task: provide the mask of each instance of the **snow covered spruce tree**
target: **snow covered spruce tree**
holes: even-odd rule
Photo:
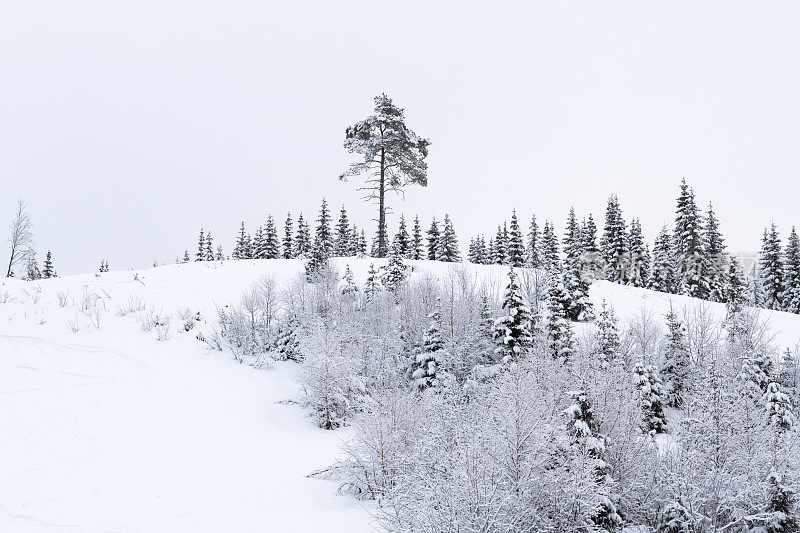
[[[538,268],[541,264],[540,241],[540,234],[535,214],[534,216],[533,214],[531,220],[529,227],[528,240],[526,251],[526,265],[532,268]]]
[[[353,256],[362,256],[364,255],[359,253],[360,246],[359,243],[360,238],[359,229],[354,223],[349,230],[349,250],[348,255]]]
[[[311,253],[311,257],[305,266],[307,279],[311,282],[315,281],[317,277],[328,266],[328,260],[333,249],[333,242],[330,227],[330,217],[325,199],[323,199],[319,216],[317,222],[317,226],[315,234],[314,246]]]
[[[265,230],[264,226],[257,228],[257,229],[254,235],[252,243],[253,257],[255,259],[266,259],[266,253]]]
[[[45,260],[43,264],[42,275],[43,278],[52,278],[57,276],[55,269],[52,262],[52,257],[51,252],[49,249],[46,254]]]
[[[594,308],[589,296],[589,284],[585,279],[582,272],[583,236],[572,208],[568,219],[564,243],[565,257],[563,275],[564,287],[568,297],[568,302],[566,310],[566,318],[573,321],[587,321],[594,318]]]
[[[336,233],[333,248],[333,256],[345,257],[350,255],[350,245],[351,229],[347,213],[344,205],[342,205],[338,222],[336,228]]]
[[[509,229],[509,234],[506,253],[508,264],[513,267],[522,267],[525,262],[525,247],[515,208],[512,213]]]
[[[366,198],[379,202],[377,251],[378,257],[384,257],[388,251],[388,244],[386,240],[386,192],[398,192],[411,183],[427,187],[427,164],[425,160],[428,154],[429,140],[418,136],[406,126],[403,110],[395,105],[388,96],[382,94],[374,98],[374,114],[346,129],[344,145],[348,152],[360,155],[364,159],[350,165],[349,169],[340,175],[339,179],[345,181],[350,177],[366,174],[365,185],[360,189],[366,191]]]
[[[364,257],[367,253],[367,240],[365,235],[365,231],[362,229],[359,234],[358,239],[356,245],[356,255],[360,257]]]
[[[332,232],[330,226],[331,220],[330,213],[328,209],[326,199],[323,197],[321,204],[319,215],[317,219],[317,225],[315,231],[315,246],[319,243],[322,247],[326,257],[330,257],[333,251],[334,244]]]
[[[725,242],[720,230],[720,223],[715,214],[711,202],[709,202],[703,234],[703,244],[704,254],[708,264],[709,300],[717,302],[725,302],[725,289],[729,270],[728,265],[729,260],[727,256]]]
[[[409,258],[413,260],[420,260],[425,258],[423,247],[423,236],[419,219],[419,216],[415,216],[414,223],[412,230],[411,240],[409,254]]]
[[[391,292],[395,292],[399,290],[407,276],[406,267],[403,261],[403,255],[401,251],[399,243],[395,242],[392,247],[388,264],[382,269],[381,282],[385,288]]]
[[[441,303],[438,299],[435,308],[428,316],[429,320],[429,326],[424,336],[422,346],[415,356],[414,366],[411,375],[415,385],[420,391],[431,387],[435,387],[440,384],[442,369],[441,367],[444,345],[441,334]]]
[[[592,409],[592,406],[585,389],[569,392],[572,403],[564,413],[568,416],[567,431],[570,446],[567,450],[569,459],[579,464],[588,459],[587,463],[593,472],[593,484],[586,487],[590,501],[576,509],[576,531],[615,531],[622,527],[622,519],[617,510],[617,496],[614,491],[616,484],[611,476],[612,467],[606,460],[606,439],[599,433]]]
[[[627,283],[631,260],[626,225],[617,196],[613,195],[608,200],[606,212],[604,230],[600,245],[601,250],[605,263],[605,279],[620,283]]]
[[[768,475],[767,519],[765,533],[795,533],[800,531],[800,514],[798,507],[796,492],[785,480],[785,475],[774,468]]]
[[[365,281],[364,292],[365,297],[367,301],[371,301],[374,297],[375,293],[381,289],[378,278],[378,274],[373,263],[370,264],[367,277]]]
[[[343,285],[341,289],[341,293],[346,296],[353,297],[357,294],[359,290],[357,285],[355,284],[353,274],[348,263],[345,267],[345,272],[342,278],[343,282]]]
[[[548,340],[548,350],[552,357],[563,362],[569,362],[574,354],[574,337],[571,325],[567,317],[567,309],[569,308],[570,300],[560,275],[555,272],[548,274],[548,296],[546,304],[547,310],[547,318],[545,327]]]
[[[294,242],[294,257],[306,258],[312,250],[312,243],[308,224],[301,213],[298,218],[297,231]]]
[[[548,274],[561,271],[561,262],[559,252],[558,242],[553,225],[550,221],[545,221],[543,228],[541,243],[541,256],[542,266]]]
[[[597,330],[595,334],[598,348],[597,358],[602,366],[606,367],[613,363],[621,358],[621,346],[620,335],[618,327],[618,320],[615,314],[612,306],[608,306],[605,300],[603,300],[597,324]]]
[[[484,246],[482,246],[482,239],[481,234],[475,237],[470,239],[467,258],[468,261],[474,264],[486,264],[485,253]]]
[[[205,260],[205,246],[206,246],[204,232],[202,227],[199,234],[198,243],[198,249],[196,254],[195,261],[201,261]]]
[[[411,247],[411,239],[408,233],[405,221],[405,217],[401,214],[399,221],[397,233],[395,235],[393,244],[397,244],[401,257],[405,258],[409,258],[409,255]]]
[[[678,408],[682,407],[688,396],[689,383],[692,365],[687,344],[685,328],[672,307],[670,307],[670,311],[666,316],[667,327],[668,331],[665,340],[661,373],[666,385],[665,397],[669,406]]]
[[[35,250],[29,250],[26,257],[26,272],[24,278],[26,280],[32,281],[41,279],[42,275],[40,269],[38,265],[37,255]]]
[[[503,363],[508,363],[522,358],[530,347],[531,341],[531,334],[529,330],[530,320],[530,309],[524,302],[513,267],[510,267],[508,275],[509,281],[506,287],[502,303],[504,314],[495,320],[494,327],[494,335],[496,346],[495,350],[496,358]]]
[[[455,262],[460,261],[460,254],[458,248],[458,244],[452,223],[449,217],[449,215],[445,214],[443,222],[442,230],[437,242],[437,260],[447,262]]]
[[[302,334],[300,320],[292,313],[287,313],[278,323],[274,344],[274,350],[280,360],[287,360],[298,361],[302,360],[302,353],[300,341]]]
[[[762,306],[772,310],[783,310],[784,283],[783,277],[784,271],[780,238],[775,224],[773,222],[769,229],[765,228],[762,240],[762,247],[760,256],[759,269],[760,280],[764,298]]]
[[[280,244],[276,225],[272,216],[273,215],[268,215],[268,219],[263,231],[263,252],[262,254],[265,259],[278,259],[280,256]]]
[[[295,250],[293,236],[293,222],[291,213],[289,212],[284,223],[284,236],[282,242],[282,248],[283,252],[282,257],[285,259],[290,259],[294,257]]]
[[[667,422],[664,412],[663,393],[663,384],[655,369],[652,365],[646,365],[639,359],[634,368],[635,380],[636,386],[640,394],[640,404],[643,418],[642,423],[642,430],[646,433],[653,435],[666,432]]]
[[[661,230],[655,241],[653,251],[653,265],[650,278],[648,285],[649,289],[662,292],[672,293],[676,292],[676,288],[677,282],[676,278],[674,254],[672,248],[672,238],[666,225],[664,225]]]
[[[205,261],[214,261],[215,259],[214,251],[213,246],[213,240],[212,235],[210,229],[206,235],[205,242],[206,247],[205,250]]]
[[[780,383],[774,381],[770,381],[767,386],[763,399],[769,424],[778,432],[790,430],[795,423],[792,402],[788,395],[782,391]]]
[[[497,264],[506,264],[508,255],[507,242],[505,234],[502,227],[498,226],[497,232],[494,241],[494,245],[491,256],[492,263]]]
[[[784,293],[782,298],[785,311],[797,314],[800,313],[800,238],[795,228],[792,226],[787,242],[784,255],[784,271],[783,275],[784,287]]]
[[[440,232],[437,220],[434,215],[430,226],[426,233],[427,237],[427,260],[434,260],[438,259],[439,243]]]
[[[645,243],[640,222],[638,218],[634,218],[631,222],[630,231],[628,238],[630,254],[630,269],[627,276],[628,280],[628,284],[638,287],[646,287],[649,283],[651,264],[651,259],[648,247]]]
[[[690,189],[683,178],[680,188],[680,192],[677,202],[674,236],[674,253],[679,293],[697,298],[708,299],[710,294],[709,273],[709,264],[705,254],[702,232],[703,226],[703,219],[696,206],[694,191]]]
[[[316,239],[314,245],[311,255],[305,265],[306,278],[309,282],[313,282],[317,281],[319,276],[325,271],[329,264],[328,261],[329,257],[327,252],[327,248],[322,240]]]
[[[582,246],[584,252],[595,253],[599,252],[600,250],[597,243],[597,228],[591,213],[582,222],[581,226]]]

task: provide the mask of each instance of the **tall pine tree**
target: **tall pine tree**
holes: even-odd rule
[[[414,260],[419,260],[424,258],[423,241],[423,237],[418,214],[415,218],[412,232],[410,258]]]
[[[502,305],[504,313],[501,317],[497,318],[494,324],[494,336],[496,344],[495,354],[501,362],[505,363],[522,358],[530,347],[531,341],[531,334],[529,330],[530,318],[530,310],[523,299],[513,267],[511,267],[508,274],[509,282],[505,290]]]
[[[428,260],[437,260],[438,258],[440,231],[435,216],[434,217],[430,227],[427,231],[427,246],[428,250],[427,257]]]
[[[717,302],[725,301],[724,293],[727,281],[729,259],[726,252],[726,246],[720,230],[720,224],[713,209],[713,205],[709,202],[703,234],[703,252],[708,264],[709,300]]]
[[[617,196],[611,196],[608,201],[603,235],[600,245],[605,265],[605,279],[620,283],[627,283],[630,264],[630,257],[626,227]]]
[[[564,240],[564,248],[565,256],[563,277],[565,290],[568,297],[568,302],[566,310],[566,315],[569,320],[578,321],[591,320],[594,316],[593,306],[589,297],[589,283],[583,274],[581,261],[583,250],[583,238],[580,226],[575,215],[574,209],[570,209]]]
[[[540,234],[535,214],[533,215],[529,227],[528,240],[526,261],[528,266],[532,268],[539,268],[541,264],[540,243]]]
[[[308,257],[311,251],[311,242],[310,229],[301,212],[298,218],[298,224],[297,231],[294,243],[294,257]]]
[[[628,275],[628,284],[638,287],[646,287],[649,283],[651,263],[651,257],[647,245],[645,244],[641,226],[639,219],[632,219],[630,227],[630,232],[628,237],[630,258],[630,269]]]
[[[401,214],[399,221],[398,230],[394,238],[394,244],[397,244],[400,255],[404,258],[409,258],[411,247],[411,239],[408,233],[404,216]]]
[[[772,223],[769,229],[764,230],[759,266],[759,272],[763,297],[763,306],[768,309],[777,310],[783,310],[784,282],[783,278],[784,272],[781,244],[776,225]]]
[[[271,214],[269,216],[263,232],[264,246],[263,256],[267,259],[278,259],[280,256],[280,244],[276,225]]]
[[[198,252],[197,250],[195,261],[203,261],[205,258],[205,238],[203,229],[202,227],[199,234],[198,245]]]
[[[460,255],[457,240],[451,220],[450,221],[449,215],[445,214],[441,233],[438,239],[438,243],[437,260],[447,262],[456,262],[460,260]]]
[[[290,259],[294,257],[295,250],[293,236],[293,221],[290,211],[287,215],[284,225],[284,235],[282,245],[284,259]]]
[[[792,313],[800,313],[800,239],[794,226],[792,227],[787,242],[784,255],[784,270],[783,275],[784,293],[782,298],[785,310]]]
[[[653,290],[663,292],[674,293],[676,288],[676,279],[674,257],[672,250],[672,240],[669,231],[665,224],[655,241],[653,252],[653,265],[648,287]]]
[[[688,397],[689,381],[691,373],[691,361],[687,344],[685,329],[672,307],[666,317],[668,330],[665,341],[661,374],[666,383],[666,397],[668,405],[678,408],[683,406]]]
[[[351,229],[347,213],[344,205],[342,205],[338,222],[336,228],[336,232],[333,255],[341,257],[349,256],[351,247],[350,245]]]
[[[680,192],[677,202],[674,236],[674,253],[679,293],[697,298],[708,299],[710,294],[709,272],[708,261],[704,253],[702,230],[704,222],[696,204],[694,191],[690,189],[683,178],[680,188]]]
[[[525,248],[522,234],[517,217],[516,210],[513,209],[509,229],[509,233],[507,245],[507,259],[509,264],[514,267],[522,267],[525,261]]]
[[[212,261],[216,258],[214,257],[213,244],[213,240],[212,235],[210,229],[206,235],[205,242],[206,247],[205,250],[205,261]]]
[[[43,264],[42,275],[43,278],[51,278],[56,277],[56,273],[52,261],[52,257],[51,252],[49,249],[46,254],[45,260]]]

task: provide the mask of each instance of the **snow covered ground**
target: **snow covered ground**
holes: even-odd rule
[[[263,275],[273,276],[280,287],[303,271],[299,259],[192,263],[141,270],[78,275],[36,282],[5,279],[0,286],[0,531],[160,532],[283,531],[361,532],[373,530],[368,504],[336,493],[336,483],[307,478],[308,473],[334,463],[347,430],[330,432],[317,429],[300,406],[285,401],[300,399],[293,363],[278,363],[264,370],[237,364],[229,354],[212,351],[194,335],[211,327],[216,319],[215,306],[236,301],[247,287]],[[647,307],[662,317],[671,304],[679,308],[700,305],[696,300],[597,281],[590,292],[596,306],[603,298],[612,303],[623,321]],[[506,267],[458,265],[421,261],[412,263],[415,277],[463,273],[499,292],[505,284]],[[120,317],[116,310],[139,302],[172,315],[168,341],[158,341],[156,331],[143,332],[132,312]],[[800,316],[768,312],[777,345],[794,347],[800,339]],[[336,259],[340,272],[348,262],[361,285],[371,262],[380,265],[382,260]],[[203,317],[194,330],[186,333],[176,315],[184,308]],[[704,303],[718,320],[724,316],[724,306]],[[95,299],[99,313],[81,313]]]

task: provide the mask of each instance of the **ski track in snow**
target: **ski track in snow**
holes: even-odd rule
[[[309,473],[334,463],[348,430],[324,431],[315,427],[302,407],[286,401],[300,399],[293,363],[276,363],[273,367],[259,370],[235,363],[230,354],[211,351],[194,337],[197,330],[208,331],[216,320],[215,306],[237,301],[244,290],[263,275],[273,277],[280,288],[293,281],[303,270],[302,260],[250,260],[169,265],[146,270],[77,275],[31,283],[13,279],[0,280],[0,294],[7,291],[13,299],[0,307],[0,531],[27,533],[64,531],[124,533],[135,532],[365,532],[374,529],[368,504],[336,493],[336,483],[306,478]],[[597,307],[604,298],[612,304],[623,323],[646,307],[662,317],[672,305],[680,309],[698,305],[698,300],[596,281],[590,294]],[[453,264],[413,261],[413,277],[459,275],[499,296],[506,282],[507,267]],[[157,342],[155,331],[143,332],[132,314],[118,316],[115,308],[124,306],[133,298],[173,315],[169,341]],[[794,346],[800,338],[800,316],[767,312],[778,346]],[[77,310],[85,294],[98,293],[104,308],[99,331]],[[333,260],[340,272],[349,264],[359,285],[363,285],[371,262],[380,267],[386,260],[348,258]],[[191,332],[184,332],[174,312],[187,307],[205,318]],[[724,305],[704,303],[718,320],[724,317]],[[69,291],[68,304],[60,308],[57,294]],[[82,330],[72,334],[67,322],[78,322]],[[39,298],[31,297],[34,286],[42,288]]]

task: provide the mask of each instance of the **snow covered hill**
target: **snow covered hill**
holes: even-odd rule
[[[78,275],[34,282],[7,279],[0,282],[0,480],[0,531],[29,532],[49,531],[114,532],[293,531],[372,531],[369,504],[336,494],[336,483],[310,479],[306,475],[335,461],[348,430],[326,431],[315,428],[303,409],[290,401],[300,399],[294,363],[278,363],[263,369],[237,364],[229,354],[212,351],[195,336],[211,329],[216,319],[215,308],[238,300],[243,291],[262,276],[274,277],[279,286],[295,280],[304,267],[299,259],[186,263],[143,270]],[[624,321],[647,309],[661,317],[672,305],[682,309],[705,306],[717,321],[724,317],[725,306],[598,281],[590,292],[596,306],[605,298]],[[412,279],[454,273],[499,292],[505,284],[507,267],[467,265],[414,261]],[[765,311],[779,347],[794,347],[800,340],[800,316]],[[134,308],[172,317],[169,324],[146,332],[138,325]],[[384,261],[354,258],[333,260],[341,272],[347,262],[362,285],[371,261],[380,266]],[[187,333],[179,316],[194,317],[199,311],[201,320]]]

